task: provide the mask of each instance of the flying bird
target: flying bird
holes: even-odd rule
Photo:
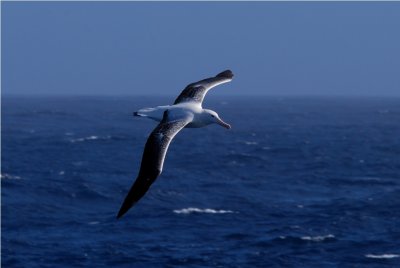
[[[164,160],[169,146],[172,140],[177,133],[184,128],[197,128],[204,127],[211,124],[218,124],[230,130],[231,126],[223,121],[216,112],[211,110],[202,108],[202,103],[207,92],[212,88],[224,83],[230,82],[233,78],[233,74],[230,70],[226,70],[212,77],[190,84],[183,90],[172,105],[160,106],[153,108],[145,108],[134,112],[134,116],[143,117],[151,119],[160,122],[156,128],[151,133],[146,143],[143,154],[140,170],[137,178],[128,193],[118,213],[117,218],[122,216],[145,195],[151,185],[162,172]]]

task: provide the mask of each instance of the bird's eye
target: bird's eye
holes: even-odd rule
[[[211,117],[216,117],[213,115],[211,115]]]

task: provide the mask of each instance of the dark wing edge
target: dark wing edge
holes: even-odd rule
[[[168,111],[164,111],[163,119],[160,123],[152,132],[149,136],[144,149],[140,170],[137,178],[128,193],[117,215],[117,220],[121,217],[134,205],[143,197],[149,188],[159,175],[161,174],[166,153],[171,142],[175,135],[191,121],[191,118],[176,120],[168,122]]]
[[[180,94],[175,101],[174,104],[177,104],[183,102],[190,102],[188,101],[202,103],[207,92],[212,88],[221,84],[231,81],[234,75],[231,70],[226,70],[213,77],[201,80],[197,82],[189,84]]]

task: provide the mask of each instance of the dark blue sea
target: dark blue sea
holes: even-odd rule
[[[216,110],[224,120],[232,125],[231,131],[215,125],[200,129],[185,129],[176,136],[169,149],[163,172],[142,200],[121,219],[116,221],[116,215],[137,174],[145,142],[156,122],[132,116],[132,112],[140,108],[172,103],[174,97],[2,97],[1,238],[1,267],[400,267],[400,98],[280,97],[215,97],[210,95],[203,106]]]

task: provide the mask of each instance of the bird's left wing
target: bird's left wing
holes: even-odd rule
[[[148,139],[145,146],[140,169],[138,177],[131,188],[122,205],[117,216],[118,219],[123,215],[137,202],[142,198],[156,178],[161,174],[165,157],[170,143],[174,136],[192,120],[192,117],[188,116],[180,119],[169,121],[168,118],[168,111],[165,111],[162,120],[158,126],[153,130]]]
[[[189,84],[181,93],[177,98],[174,103],[175,104],[186,102],[193,102],[202,104],[202,103],[207,92],[212,88],[224,83],[230,82],[233,77],[233,73],[229,69],[218,74],[214,77],[207,78],[197,82]]]

